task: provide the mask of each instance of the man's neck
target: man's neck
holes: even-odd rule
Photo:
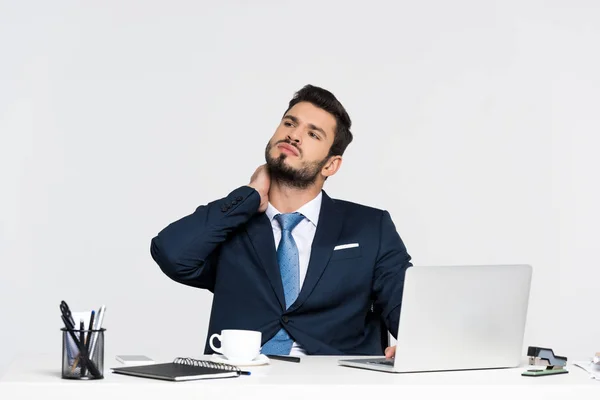
[[[289,186],[283,185],[275,181],[271,181],[271,185],[269,191],[269,201],[276,209],[282,213],[287,213],[294,212],[307,203],[316,198],[322,189],[322,185],[316,182],[315,184],[303,189],[294,188]]]

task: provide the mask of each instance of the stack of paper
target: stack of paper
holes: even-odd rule
[[[583,369],[589,373],[590,374],[590,378],[598,380],[600,380],[600,365],[597,364],[590,360],[586,361],[574,362],[573,364]]]

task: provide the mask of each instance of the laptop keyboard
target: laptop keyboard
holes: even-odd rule
[[[392,359],[382,359],[380,360],[368,361],[369,364],[385,365],[389,366],[393,366],[394,364],[394,360]]]

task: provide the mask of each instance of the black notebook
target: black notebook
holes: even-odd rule
[[[249,375],[250,373],[242,370],[235,366],[222,363],[178,357],[173,362],[147,365],[112,368],[112,372],[115,373],[141,377],[174,381],[181,381],[222,378],[237,377],[242,374]]]

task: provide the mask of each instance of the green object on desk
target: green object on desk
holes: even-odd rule
[[[555,368],[547,367],[546,369],[538,370],[527,370],[520,375],[524,376],[528,376],[532,377],[543,376],[551,375],[562,374],[568,373],[568,371],[563,368]]]

